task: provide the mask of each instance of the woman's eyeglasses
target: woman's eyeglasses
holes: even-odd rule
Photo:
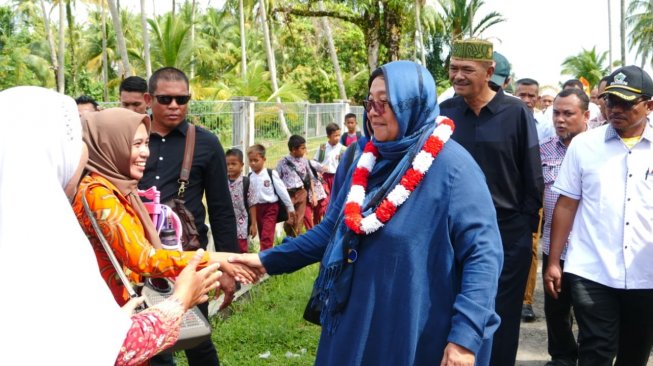
[[[627,101],[618,97],[610,95],[605,95],[603,98],[605,102],[605,106],[610,109],[618,107],[626,111],[630,110],[640,103],[647,100],[646,99],[640,98],[633,101]]]
[[[377,101],[370,99],[368,99],[363,101],[364,107],[366,111],[366,112],[370,112],[373,107],[377,114],[382,115],[385,113],[385,107],[388,103],[388,101]]]
[[[188,95],[175,96],[165,95],[155,95],[155,97],[158,103],[163,105],[167,105],[171,104],[173,99],[176,101],[177,105],[184,105],[188,103],[192,96]]]

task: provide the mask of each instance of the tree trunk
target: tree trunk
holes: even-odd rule
[[[415,17],[416,15],[416,30],[417,34],[416,39],[416,47],[419,47],[419,53],[421,57],[421,64],[426,67],[426,58],[424,45],[423,40],[422,28],[421,23],[421,0],[416,0],[415,6],[416,12]]]
[[[146,17],[145,0],[140,0],[141,14],[141,19],[143,43],[144,62],[145,64],[147,80],[151,76],[152,72],[151,60],[150,55],[150,51],[149,30]]]
[[[626,66],[626,60],[625,39],[626,35],[625,24],[625,0],[620,0],[620,40],[621,56],[621,60],[622,66]]]
[[[102,0],[101,9],[102,35],[102,66],[103,88],[103,99],[104,103],[109,101],[108,94],[108,67],[107,44],[106,16],[105,2],[106,1]]]
[[[52,70],[54,71],[55,75],[55,82],[57,85],[57,90],[59,90],[58,84],[57,73],[58,69],[57,56],[55,47],[55,43],[51,32],[50,23],[50,19],[47,11],[45,5],[44,0],[40,0],[40,3],[43,14],[45,31],[50,51],[50,58],[52,66]]]
[[[120,16],[117,9],[116,5],[115,0],[107,0],[111,14],[117,41],[118,45],[119,52],[121,56],[122,64],[123,71],[121,76],[124,78],[131,76],[131,72],[124,35],[121,25],[120,20]]]
[[[239,0],[240,29],[241,53],[241,75],[244,82],[247,78],[247,67],[246,46],[245,23],[243,4],[243,0]]]
[[[388,33],[388,37],[386,41],[388,55],[387,56],[388,61],[394,61],[399,60],[400,56],[401,30],[401,18],[398,12],[391,9],[387,9],[384,14],[384,20],[385,28]]]
[[[275,94],[278,92],[278,88],[276,72],[276,65],[275,56],[272,50],[266,12],[265,9],[264,0],[259,0],[259,7],[264,36],[264,40],[268,63],[268,67],[270,74],[273,92]],[[281,104],[280,97],[276,96],[276,101],[279,105],[278,106],[279,121],[283,132],[289,138],[291,134],[287,125]]]
[[[69,45],[70,63],[70,88],[69,93],[73,95],[77,95],[77,84],[76,75],[77,71],[76,58],[75,47],[77,43],[75,38],[74,27],[74,20],[72,12],[72,0],[68,0],[66,3],[66,15],[68,26],[69,40],[68,47]]]
[[[347,100],[346,92],[338,59],[336,50],[332,36],[330,27],[328,21],[327,17],[322,17],[321,20],[323,30],[327,40],[328,48],[331,60],[333,64],[340,95],[340,99]],[[319,0],[318,3],[320,12],[324,8],[322,0]]]
[[[195,44],[195,16],[196,0],[192,0],[190,20],[191,44]],[[195,70],[195,66],[194,47],[191,52],[190,73],[190,79],[194,79]]]
[[[64,5],[63,1],[59,1],[59,45],[57,75],[57,79],[58,91],[61,93],[65,93],[65,77],[64,68],[65,38],[64,29],[65,31],[64,9]]]
[[[612,31],[611,2],[610,0],[607,0],[608,12],[608,22],[609,44],[608,56],[609,62],[609,69],[611,73],[613,66],[613,54],[612,35]]]
[[[378,57],[380,45],[380,41],[378,37],[378,33],[373,29],[369,29],[371,30],[365,32],[365,37],[367,46],[368,66],[370,72],[374,71],[377,67],[378,63]]]

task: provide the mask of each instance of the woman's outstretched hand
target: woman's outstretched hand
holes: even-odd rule
[[[258,254],[256,253],[245,253],[243,254],[233,255],[228,258],[229,263],[239,263],[245,265],[251,269],[255,271],[261,276],[267,273],[265,267],[263,266]]]
[[[221,262],[221,267],[222,271],[227,274],[234,278],[235,280],[244,284],[249,284],[254,283],[258,281],[259,274],[256,270],[245,265],[237,263]]]
[[[208,294],[211,290],[218,289],[220,285],[218,280],[222,273],[218,269],[221,265],[218,263],[211,264],[201,270],[197,271],[197,265],[201,262],[204,252],[201,248],[190,261],[186,267],[182,271],[176,279],[174,289],[173,296],[179,299],[186,310],[198,304],[208,301]]]

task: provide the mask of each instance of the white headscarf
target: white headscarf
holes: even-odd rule
[[[35,87],[17,87],[0,92],[0,226],[0,356],[9,363],[20,364],[113,365],[132,321],[118,306],[100,275],[95,255],[73,212],[63,190],[78,166],[82,150],[81,127],[76,106],[71,98],[46,89]]]

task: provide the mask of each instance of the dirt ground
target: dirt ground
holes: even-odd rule
[[[516,366],[542,366],[550,360],[547,350],[547,340],[546,325],[544,317],[544,298],[541,275],[541,267],[538,271],[538,277],[536,283],[535,303],[532,305],[537,318],[536,322],[528,323],[522,322],[520,332],[520,341],[517,356]],[[646,366],[653,366],[653,357],[652,356]]]

